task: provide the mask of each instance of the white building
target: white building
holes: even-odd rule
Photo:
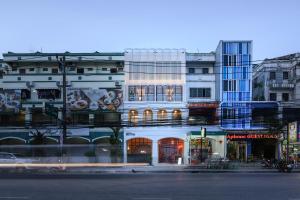
[[[190,127],[186,124],[189,112],[187,101],[196,102],[214,102],[214,94],[208,98],[206,97],[192,98],[187,90],[186,61],[186,53],[184,49],[129,49],[125,51],[125,88],[123,121],[128,121],[131,127],[124,128],[124,162],[152,162],[152,164],[167,163],[177,163],[181,161],[185,164],[190,164],[192,155],[198,159],[199,153],[199,140],[196,135],[201,131],[199,126]],[[213,133],[221,133],[216,135],[211,135],[203,140],[204,145],[203,150],[206,154],[217,153],[224,158],[225,154],[225,134],[216,126],[212,126],[208,128],[208,132]],[[197,76],[188,76],[189,80],[189,85],[188,89],[197,88],[203,84],[204,88],[210,87],[210,92],[215,93],[213,69],[212,68],[214,59],[208,54],[209,59],[208,72],[209,75],[205,74]],[[190,147],[190,143],[193,143],[193,147]],[[202,65],[198,68],[202,69]],[[150,126],[155,124],[155,127]]]
[[[0,78],[0,94],[1,98],[0,111],[1,133],[0,143],[7,139],[25,143],[28,138],[28,133],[31,128],[48,128],[57,129],[60,123],[57,119],[61,119],[62,97],[62,73],[57,60],[64,57],[65,61],[67,82],[67,98],[69,137],[73,135],[72,128],[94,126],[98,127],[106,123],[119,123],[120,119],[120,113],[116,111],[122,110],[124,80],[123,63],[124,57],[124,53],[72,53],[68,52],[62,53],[16,53],[8,52],[3,55],[3,62],[6,63]],[[58,109],[58,113],[57,117],[48,115],[45,111],[45,103],[51,104]],[[83,142],[91,142],[96,138],[90,138],[89,132],[94,134],[96,128],[92,128],[88,131],[81,131]],[[14,130],[14,134],[7,135],[8,130]],[[102,111],[109,111],[104,115]],[[57,134],[55,137],[57,142]]]

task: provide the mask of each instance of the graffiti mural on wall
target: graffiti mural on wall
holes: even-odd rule
[[[113,89],[80,89],[70,88],[67,92],[67,104],[69,109],[72,110],[82,110],[86,109],[97,110],[102,110],[117,111],[121,104],[122,104],[123,98],[123,94],[121,90]]]
[[[20,108],[21,94],[21,90],[4,90],[0,91],[0,111],[5,112],[13,111],[14,112],[18,112]]]

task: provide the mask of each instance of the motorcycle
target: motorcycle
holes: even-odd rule
[[[291,162],[286,162],[285,160],[281,160],[280,162],[279,160],[278,167],[279,172],[286,172],[290,173],[294,167],[294,164]]]

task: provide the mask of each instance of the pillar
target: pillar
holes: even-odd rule
[[[184,165],[188,165],[189,163],[190,146],[189,144],[190,142],[188,136],[184,141],[184,148],[183,159],[183,163]]]
[[[153,140],[152,143],[152,163],[153,165],[157,165],[158,163],[159,156],[158,155],[158,146],[159,148],[158,142],[157,140]]]
[[[127,141],[125,137],[124,136],[123,149],[123,162],[126,163],[127,163]]]

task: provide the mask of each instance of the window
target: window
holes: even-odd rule
[[[277,94],[275,93],[270,93],[270,101],[276,101],[277,99]]]
[[[112,77],[110,76],[109,75],[108,80],[112,80]]]
[[[48,68],[43,68],[44,73],[45,72],[48,71]]]
[[[24,100],[32,98],[31,97],[31,95],[30,90],[24,89],[22,89],[21,92],[21,99]]]
[[[208,74],[209,72],[209,68],[203,68],[202,71],[203,74]]]
[[[77,74],[84,74],[84,68],[77,68]]]
[[[69,71],[75,71],[75,67],[71,67],[70,66]]]
[[[188,68],[188,73],[193,74],[195,73],[195,68]]]
[[[38,99],[54,99],[52,100],[60,98],[60,90],[56,89],[38,89],[37,91],[38,95]]]
[[[276,78],[276,72],[270,72],[270,80],[275,80]]]
[[[57,68],[53,68],[52,70],[52,74],[58,74],[58,69]]]
[[[154,87],[153,85],[147,86],[143,85],[145,86],[130,86],[128,87],[129,95],[129,101],[154,101]]]
[[[17,77],[17,80],[20,81],[21,79],[21,77]]]
[[[111,68],[110,71],[110,73],[117,73],[117,68]]]
[[[25,74],[26,72],[26,70],[24,69],[19,69],[19,73],[21,74]]]
[[[48,61],[51,61],[52,59],[50,55],[48,58]]]
[[[223,91],[228,91],[228,80],[223,80]]]
[[[190,88],[190,98],[210,98],[211,96],[211,88]]]
[[[35,71],[35,69],[33,68],[29,68],[30,73],[31,72]]]
[[[87,68],[88,71],[93,71],[93,68]]]
[[[52,77],[48,77],[48,80],[52,80]]]
[[[289,93],[282,93],[282,101],[289,101]]]
[[[102,68],[102,71],[107,71],[107,68]]]
[[[283,80],[285,80],[289,79],[289,73],[287,72],[283,72]]]

